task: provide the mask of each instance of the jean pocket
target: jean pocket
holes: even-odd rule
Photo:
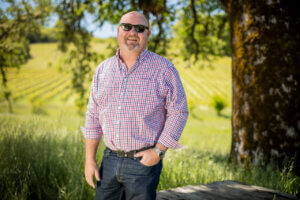
[[[107,149],[105,149],[104,152],[103,157],[107,158],[109,156],[111,151]]]
[[[96,181],[96,187],[100,187],[101,185],[101,179],[100,181]]]
[[[138,161],[140,165],[144,167],[149,168],[156,166],[157,164],[150,166],[145,165],[142,163],[141,162],[142,158],[139,158]]]

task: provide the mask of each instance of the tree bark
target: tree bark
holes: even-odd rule
[[[190,39],[191,43],[190,46],[192,50],[192,54],[193,52],[195,56],[195,63],[198,59],[199,53],[199,44],[197,40],[195,38],[195,30],[196,26],[199,22],[198,23],[198,18],[195,6],[195,0],[191,0],[191,5],[190,5],[192,12],[193,22],[192,22],[190,38],[192,39]],[[190,61],[190,58],[189,59]]]
[[[300,154],[299,150],[300,142],[300,111],[299,107],[300,103],[300,93],[299,89],[300,73],[299,65],[300,61],[300,18],[296,1],[278,0],[255,1],[249,0],[240,1],[228,0],[220,0],[229,16],[231,27],[232,71],[233,104],[232,111],[232,136],[231,159],[238,161],[242,161],[250,159],[258,162],[272,159],[279,161],[279,165],[285,159],[294,157],[296,166],[299,167],[300,159]]]
[[[5,70],[3,66],[0,66],[0,69],[2,77],[2,84],[4,88],[5,92],[4,90],[4,96],[8,104],[10,114],[11,113],[13,113],[13,108],[11,98],[11,93],[8,89],[7,83],[7,79]]]

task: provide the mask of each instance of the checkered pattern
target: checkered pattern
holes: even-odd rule
[[[158,143],[166,147],[175,149],[181,147],[178,141],[186,123],[188,115],[188,110],[185,92],[178,73],[173,64],[168,60],[146,49],[141,54],[132,68],[127,72],[126,65],[119,59],[119,49],[116,55],[104,61],[98,66],[94,75],[89,102],[87,108],[85,126],[81,128],[85,138],[94,139],[100,139],[103,135],[104,142],[110,149],[128,151],[140,149],[154,145]]]

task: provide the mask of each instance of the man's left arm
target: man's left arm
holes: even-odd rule
[[[164,128],[159,138],[158,143],[159,144],[167,148],[177,149],[183,147],[178,142],[185,126],[189,113],[187,103],[186,95],[178,72],[175,67],[172,65],[168,67],[166,72],[164,76],[163,87],[166,91],[166,101],[165,108],[167,112],[166,120]]]
[[[163,77],[164,77],[162,83],[161,82],[162,87],[165,92],[166,96],[166,102],[165,107],[167,111],[166,121],[164,127],[164,128],[156,145],[157,148],[163,151],[165,151],[169,148],[177,149],[182,147],[178,142],[179,139],[184,128],[189,114],[185,92],[179,75],[177,71],[173,65],[168,67]],[[138,153],[135,157],[143,157],[141,163],[148,166],[154,165],[159,162],[160,159],[157,153],[154,149],[150,149],[143,152]]]

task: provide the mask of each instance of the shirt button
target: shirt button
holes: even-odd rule
[[[118,106],[118,110],[122,109],[121,108],[121,106]]]
[[[116,124],[120,124],[120,121],[118,120],[117,119]]]

